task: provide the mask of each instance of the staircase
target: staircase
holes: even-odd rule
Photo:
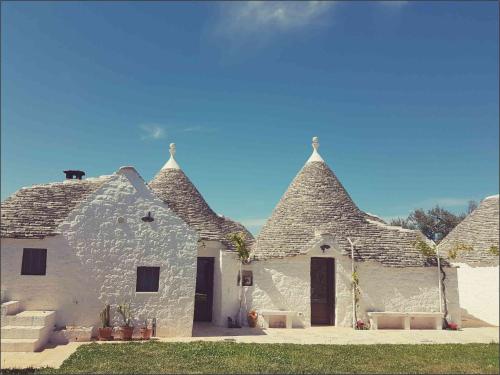
[[[54,328],[55,318],[55,311],[22,311],[20,301],[9,301],[1,303],[1,352],[32,352],[41,350],[48,341],[51,334]]]

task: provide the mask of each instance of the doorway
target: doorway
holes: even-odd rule
[[[310,271],[311,277],[311,325],[335,325],[335,260],[332,258],[311,258],[311,267]]]
[[[214,277],[214,257],[197,257],[197,264],[196,287],[195,297],[194,316],[194,321],[207,322],[212,322],[213,291]]]

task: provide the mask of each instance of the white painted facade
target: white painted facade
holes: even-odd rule
[[[157,318],[157,336],[190,336],[192,332],[196,270],[197,233],[171,211],[166,204],[156,197],[133,168],[124,166],[104,184],[88,200],[72,212],[67,219],[58,229],[61,234],[41,240],[1,239],[1,283],[8,299],[21,301],[25,310],[56,310],[56,325],[77,325],[98,327],[100,323],[99,312],[107,302],[113,306],[130,301],[135,323],[140,324],[146,319]],[[24,247],[47,248],[47,267],[45,276],[29,276],[20,274]],[[160,266],[159,292],[136,293],[136,272],[138,266]],[[117,313],[112,308],[113,324],[118,325],[122,324]],[[155,220],[149,223],[141,220],[150,211]]]
[[[460,306],[470,314],[490,324],[497,326],[499,325],[499,266],[479,266],[473,267],[465,263],[457,263],[458,269],[458,284],[460,300]]]
[[[253,270],[253,286],[245,288],[250,309],[265,309],[288,310],[297,312],[292,323],[293,327],[307,327],[311,326],[310,288],[311,284],[310,265],[311,257],[329,257],[335,259],[335,326],[352,326],[353,303],[351,277],[351,258],[340,253],[333,242],[324,242],[332,246],[324,252],[319,248],[319,242],[309,250],[298,256],[253,262],[249,268]],[[366,313],[372,311],[421,312],[439,312],[438,276],[436,267],[412,267],[400,268],[384,266],[374,261],[354,263],[359,276],[361,292],[358,313],[358,319],[368,320]],[[460,325],[461,320],[457,288],[456,268],[446,268],[446,282],[448,310],[448,321],[454,322]]]

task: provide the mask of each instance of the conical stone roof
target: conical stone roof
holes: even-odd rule
[[[244,232],[250,244],[254,238],[244,226],[225,217],[217,215],[209,206],[200,193],[190,180],[185,174],[174,159],[175,151],[175,145],[171,144],[170,148],[171,156],[169,160],[153,179],[149,182],[149,186],[159,198],[166,202],[169,207],[180,217],[197,231],[201,240],[213,240],[222,242],[227,248],[233,250],[233,245],[227,238],[230,233],[239,232]]]
[[[253,248],[253,254],[256,260],[299,255],[308,250],[318,233],[327,233],[332,234],[346,256],[350,254],[350,247],[347,237],[357,240],[355,258],[359,260],[376,260],[391,266],[419,266],[432,264],[415,248],[415,239],[423,237],[420,232],[387,225],[383,221],[363,212],[358,208],[333,172],[317,152],[318,142],[316,136],[313,140],[313,153],[302,169],[301,169],[284,194],[258,236]]]
[[[439,250],[445,255],[457,245],[465,245],[473,248],[467,251],[458,251],[456,259],[452,260],[453,262],[464,263],[475,266],[498,266],[499,262],[499,256],[494,254],[491,248],[496,246],[497,252],[499,247],[499,194],[485,198],[478,207],[461,222],[443,239],[439,245]]]

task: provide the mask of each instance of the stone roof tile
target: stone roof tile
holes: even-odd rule
[[[459,251],[456,259],[451,261],[461,263],[465,263],[476,266],[499,266],[499,256],[492,253],[491,249],[494,245],[498,250],[499,242],[499,196],[495,195],[484,199],[476,209],[461,222],[440,242],[439,247],[440,252],[446,254],[456,246],[462,244],[473,248],[468,251]]]
[[[1,211],[0,232],[2,238],[41,238],[57,234],[56,229],[70,213],[74,209],[100,187],[110,177],[104,176],[97,178],[82,180],[71,180],[22,188],[1,203]]]

